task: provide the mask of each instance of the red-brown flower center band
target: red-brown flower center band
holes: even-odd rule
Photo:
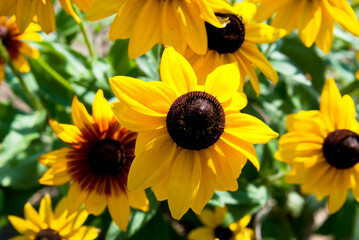
[[[41,230],[35,237],[35,240],[60,240],[62,239],[58,232],[50,228],[46,228],[48,229]]]
[[[223,240],[229,240],[233,237],[233,233],[232,232],[228,227],[219,226],[215,228],[214,232],[216,239]]]
[[[324,156],[329,164],[338,169],[344,169],[351,168],[359,162],[359,135],[349,130],[341,129],[343,130],[336,130],[328,134],[323,144],[323,148],[322,148]]]
[[[205,92],[197,91],[191,91],[177,98],[170,108],[166,119],[166,123],[169,134],[173,140],[178,146],[191,150],[201,150],[209,147],[216,143],[224,131],[225,123],[225,114],[222,106],[215,97]]]
[[[216,13],[216,15],[219,19],[225,21],[229,21],[224,28],[217,28],[210,24],[206,22],[205,24],[208,38],[208,48],[216,51],[219,53],[232,53],[236,51],[240,48],[243,43],[245,39],[245,27],[241,17],[237,17],[236,15],[228,14],[224,14]]]
[[[21,44],[22,43],[18,40],[12,38],[14,35],[11,30],[12,29],[9,29],[5,26],[0,26],[0,38],[1,42],[8,52],[9,55],[11,59],[15,59],[19,56],[20,52],[19,51]],[[1,56],[0,59],[1,61]]]

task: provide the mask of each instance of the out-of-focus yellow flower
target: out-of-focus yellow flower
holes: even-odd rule
[[[259,22],[268,19],[274,15],[271,25],[275,27],[287,29],[288,34],[297,28],[301,40],[306,47],[310,47],[314,42],[324,53],[330,53],[334,35],[334,23],[336,22],[342,27],[356,36],[359,36],[359,22],[355,13],[349,4],[346,0],[264,0],[260,0],[260,4],[256,15],[255,20]]]
[[[0,40],[2,44],[5,48],[10,59],[9,59],[13,64],[20,72],[25,73],[30,71],[30,67],[28,62],[25,56],[34,58],[38,58],[40,54],[38,50],[31,47],[25,40],[34,41],[41,41],[41,36],[36,32],[41,30],[40,26],[34,23],[32,23],[27,27],[23,33],[20,33],[17,26],[15,22],[15,17],[13,16],[9,18],[4,16],[0,16]],[[4,77],[5,69],[5,60],[0,57],[0,84]]]
[[[278,75],[264,55],[257,48],[257,43],[270,43],[285,35],[286,31],[282,29],[277,29],[262,23],[255,23],[251,21],[256,12],[256,4],[249,2],[245,2],[233,5],[235,10],[233,14],[225,14],[220,11],[214,12],[225,28],[218,28],[206,22],[206,29],[208,37],[208,52],[204,55],[199,55],[188,48],[184,55],[193,67],[198,77],[200,84],[203,84],[207,75],[220,65],[236,62],[240,71],[240,87],[241,89],[248,75],[251,83],[256,93],[259,94],[260,91],[258,78],[256,73],[254,67],[258,67],[263,73],[267,77],[275,83],[278,81]]]
[[[259,164],[253,144],[263,144],[279,135],[260,120],[250,115],[239,112],[248,103],[244,94],[237,91],[239,86],[239,70],[233,63],[221,66],[208,75],[205,85],[198,85],[196,75],[189,63],[171,47],[165,49],[162,57],[160,69],[162,81],[145,82],[137,79],[121,76],[111,78],[110,83],[115,95],[120,100],[112,104],[112,108],[119,121],[130,130],[139,132],[136,144],[136,156],[131,167],[128,178],[128,188],[134,190],[152,187],[158,200],[168,199],[169,208],[173,217],[179,219],[191,208],[199,215],[203,208],[213,195],[215,190],[224,191],[228,190],[233,191],[238,189],[237,179],[248,158],[258,170]]]
[[[53,6],[50,0],[4,0],[0,2],[0,15],[9,16],[15,14],[18,27],[19,27],[20,32],[23,32],[32,21],[35,15],[39,25],[46,34],[52,32],[56,29],[55,20],[55,14]],[[72,2],[78,6],[82,11],[86,12],[88,11],[93,0],[59,0],[59,1],[66,12],[70,15],[79,23],[81,20],[77,15],[73,9]]]
[[[358,81],[359,79],[359,71],[358,69],[355,73],[355,77]],[[356,56],[356,60],[359,61],[359,51],[357,51]],[[356,0],[358,1],[359,1],[359,0]]]
[[[117,13],[116,17],[111,26],[109,36],[110,40],[129,38],[129,57],[132,59],[144,54],[152,48],[156,43],[172,46],[182,55],[187,45],[195,52],[199,54],[204,54],[207,50],[207,38],[205,26],[206,21],[217,27],[222,27],[220,23],[214,15],[214,11],[222,10],[227,13],[232,11],[230,6],[226,1],[220,0],[173,0],[169,1],[149,0],[124,0],[120,1],[106,0],[95,0],[88,14],[87,19],[92,21],[101,19]]]
[[[252,217],[248,215],[238,221],[231,224],[227,227],[223,226],[226,212],[226,208],[215,206],[214,212],[208,209],[204,209],[199,217],[204,226],[195,229],[190,232],[188,236],[188,240],[249,240],[254,239],[254,231],[247,227]]]
[[[356,200],[359,202],[359,125],[355,117],[356,113],[354,102],[350,96],[346,95],[342,97],[335,83],[334,79],[328,79],[325,85],[321,97],[320,110],[302,111],[296,114],[287,115],[287,126],[288,132],[279,139],[279,149],[275,156],[278,159],[289,164],[291,169],[285,180],[290,183],[295,184],[301,184],[301,190],[305,193],[314,193],[319,200],[329,195],[329,213],[334,213],[340,209],[346,201],[349,189],[351,189]]]
[[[25,203],[24,211],[25,219],[10,215],[8,218],[13,226],[21,235],[12,238],[9,240],[36,240],[40,239],[69,240],[94,240],[98,235],[98,231],[95,227],[89,226],[82,226],[89,214],[83,209],[70,214],[69,215],[66,206],[66,200],[64,197],[58,204],[53,212],[50,196],[46,195],[41,201],[39,211],[38,213],[29,203]]]
[[[85,208],[90,214],[98,215],[102,213],[107,206],[110,214],[113,220],[122,231],[126,231],[130,216],[130,206],[147,212],[149,203],[144,190],[132,191],[127,190],[127,176],[134,157],[134,150],[137,134],[128,130],[119,124],[111,110],[109,104],[103,95],[103,91],[99,90],[96,95],[93,105],[93,117],[89,115],[84,105],[78,101],[77,97],[74,98],[72,106],[72,117],[75,125],[62,124],[50,119],[50,125],[59,138],[65,142],[72,145],[71,147],[65,147],[40,156],[39,161],[51,168],[40,178],[39,183],[47,185],[62,185],[72,181],[68,194],[68,207],[70,214],[79,209],[82,204],[85,204]]]

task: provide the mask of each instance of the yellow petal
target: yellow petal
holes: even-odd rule
[[[176,149],[176,145],[168,134],[157,138],[151,141],[145,146],[144,150],[137,155],[134,160],[132,164],[129,172],[128,181],[128,186],[129,190],[144,189],[149,187],[159,181],[164,174],[168,169],[168,167],[174,155]]]
[[[92,4],[87,15],[86,20],[93,21],[99,20],[105,18],[114,14],[118,12],[120,8],[126,1],[124,0],[94,0]],[[132,4],[135,5],[137,4]],[[135,11],[134,14],[136,13]]]
[[[243,22],[246,23],[252,20],[256,13],[257,9],[255,3],[249,2],[244,2],[240,3],[236,3],[234,6],[234,10],[235,9],[237,14],[241,17]]]
[[[201,160],[201,176],[199,188],[195,199],[191,207],[193,211],[197,214],[201,214],[202,210],[212,197],[214,193],[216,185],[216,172],[215,167],[212,160],[211,159],[207,159],[202,155],[204,154],[200,154]]]
[[[241,79],[241,83],[240,83],[242,90],[245,81],[245,77],[248,75],[250,82],[253,88],[257,95],[259,95],[260,91],[259,86],[259,81],[256,73],[254,69],[254,67],[250,62],[241,52],[242,51],[237,51],[235,54],[236,59],[238,63],[238,66],[240,70]]]
[[[131,207],[138,209],[140,209],[143,211],[148,211],[149,206],[149,202],[147,198],[146,193],[144,190],[136,190],[134,191],[127,191],[128,200]]]
[[[37,0],[17,0],[16,3],[16,10],[15,10],[17,26],[18,26],[20,32],[24,32],[25,30],[32,20],[35,14],[37,6],[39,1]]]
[[[276,72],[270,63],[266,58],[258,49],[255,43],[245,42],[244,42],[241,47],[240,52],[252,63],[258,68],[259,68],[264,75],[273,82],[277,84],[278,78],[278,76]]]
[[[188,238],[190,240],[211,240],[215,239],[215,237],[214,232],[212,228],[204,227],[199,227],[193,230],[189,233]]]
[[[83,226],[77,230],[72,236],[67,239],[70,240],[76,240],[80,239],[85,240],[92,240],[96,238],[98,236],[99,232],[97,228],[89,226]]]
[[[14,65],[20,72],[25,73],[29,72],[30,71],[30,67],[28,62],[26,58],[22,55],[17,55],[15,59],[11,59]]]
[[[205,92],[207,92],[214,96],[218,101],[222,103],[227,101],[238,91],[239,85],[240,76],[238,68],[235,64],[229,64],[218,67],[212,73],[208,75],[205,85]]]
[[[82,188],[80,183],[78,181],[74,181],[71,185],[68,192],[67,198],[67,202],[68,214],[70,215],[77,211],[78,211],[82,204],[84,204],[88,196],[88,190]]]
[[[43,154],[39,156],[39,162],[47,166],[52,166],[53,164],[69,160],[72,152],[74,151],[74,149],[69,147],[65,147],[51,152],[49,153]]]
[[[172,86],[176,91],[179,96],[191,91],[195,91],[197,87],[197,79],[194,71],[191,66],[185,58],[177,52],[171,47],[167,47],[164,51],[161,60],[160,73],[161,71],[161,80],[167,83]]]
[[[206,226],[213,228],[217,227],[218,226],[216,216],[213,211],[209,210],[211,209],[205,208],[199,216],[200,221]]]
[[[48,34],[54,31],[55,31],[56,27],[55,22],[55,14],[53,6],[51,2],[52,1],[46,1],[44,5],[44,1],[39,1],[39,2],[37,5],[37,12],[38,22],[44,32]]]
[[[3,16],[10,16],[14,14],[15,12],[16,0],[10,0],[8,1],[1,1],[0,4],[0,15]]]
[[[320,29],[322,17],[322,9],[319,1],[305,1],[305,5],[304,7],[303,14],[298,20],[298,27],[299,37],[306,47],[310,47],[314,42],[318,35]]]
[[[106,200],[107,196],[103,188],[102,183],[98,183],[90,192],[89,190],[89,194],[87,197],[85,205],[85,209],[89,212],[87,213],[93,214],[97,216],[103,212],[105,210],[106,206]]]
[[[257,43],[270,43],[274,42],[278,39],[286,35],[286,30],[278,28],[275,28],[271,26],[261,23],[248,23],[246,25],[245,40]]]
[[[338,211],[344,204],[347,198],[348,194],[348,190],[349,176],[347,171],[343,170],[338,170],[336,174],[336,176],[333,182],[332,183],[332,189],[329,197],[328,204],[329,214],[332,214]]]
[[[62,163],[55,164],[39,179],[39,183],[42,184],[46,185],[57,186],[62,185],[71,181],[71,176],[68,171],[67,163],[65,162],[60,162]]]
[[[92,0],[72,0],[72,1],[76,6],[80,8],[80,10],[86,13],[88,12],[90,8],[94,1]],[[102,3],[104,2],[103,0]]]
[[[24,207],[24,213],[25,219],[30,221],[38,227],[42,229],[48,227],[47,224],[42,221],[41,220],[39,215],[36,210],[32,207],[30,203],[26,203]]]
[[[282,28],[286,30],[288,34],[294,30],[294,29],[297,25],[297,19],[298,19],[302,16],[304,9],[304,8],[306,1],[289,1],[287,0],[285,5],[282,6],[273,19],[271,23],[272,27]],[[258,9],[258,14],[259,16],[260,12]],[[274,1],[269,1],[272,2]]]
[[[42,221],[49,224],[53,219],[54,217],[52,209],[51,199],[49,195],[46,194],[44,198],[41,201],[39,209],[39,214],[41,221]]]
[[[120,229],[122,231],[126,231],[130,216],[130,208],[126,194],[121,194],[117,195],[112,195],[108,196],[107,201],[109,213],[110,213],[111,217],[116,224]]]
[[[234,113],[226,116],[226,126],[225,131],[235,136],[244,141],[256,144],[264,144],[274,138],[278,137],[278,133],[275,132],[260,120],[250,115],[242,113]]]
[[[10,222],[17,231],[22,234],[26,233],[30,231],[34,233],[34,234],[38,232],[40,229],[40,228],[36,226],[31,222],[24,219],[20,218],[16,216],[9,215],[8,218]]]
[[[60,3],[63,8],[68,14],[74,18],[77,23],[80,23],[81,21],[81,19],[77,15],[74,10],[72,6],[71,0],[59,0]]]
[[[174,91],[166,84],[162,82],[155,81],[151,82],[146,82],[136,79],[128,77],[115,77],[110,79],[110,83],[113,91],[116,97],[124,104],[136,111],[143,114],[151,116],[160,117],[165,117],[167,114],[170,107],[174,101],[177,97]]]
[[[61,124],[54,120],[50,119],[49,122],[50,125],[53,130],[61,140],[67,143],[72,144],[74,144],[85,141],[83,139],[83,138],[82,134],[78,127],[73,125],[67,124]]]
[[[325,53],[329,53],[331,49],[333,40],[334,38],[334,26],[335,21],[334,20],[330,15],[326,8],[322,6],[322,23],[317,37],[315,41],[316,45]]]
[[[29,44],[25,42],[21,42],[21,45],[19,47],[19,52],[25,55],[26,56],[34,58],[38,58],[40,56],[40,52],[36,49],[32,48]]]
[[[173,167],[170,178],[170,184],[168,200],[169,208],[172,216],[176,219],[180,219],[188,210],[191,206],[197,194],[200,182],[201,174],[201,168],[200,157],[196,151],[186,150],[185,149],[180,152],[175,161]]]
[[[72,117],[73,121],[75,124],[86,138],[90,138],[96,136],[98,134],[94,126],[94,122],[93,118],[89,115],[84,105],[78,100],[77,96],[76,95],[73,99],[72,104]]]
[[[102,90],[98,90],[95,96],[95,98],[92,107],[93,118],[96,123],[98,126],[101,133],[103,133],[108,130],[110,122],[113,120],[114,116],[113,111],[112,113],[110,105],[108,102],[104,97],[103,92]]]
[[[156,43],[161,43],[161,29],[158,25],[161,21],[161,15],[162,17],[161,8],[162,2],[156,1],[146,1],[141,11],[137,16],[133,26],[133,33],[130,39],[129,44],[128,50],[129,58],[133,59],[144,54],[150,50]]]
[[[275,12],[276,12],[285,4],[290,0],[275,0],[277,1],[269,0],[262,0],[260,3],[260,4],[257,9],[257,13],[255,16],[254,20],[257,22],[261,22],[273,16]]]

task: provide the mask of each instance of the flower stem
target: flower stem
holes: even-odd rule
[[[33,106],[36,109],[40,111],[44,109],[44,108],[40,100],[30,91],[21,75],[15,67],[12,62],[7,52],[7,51],[2,43],[2,41],[0,41],[0,55],[3,60],[4,58],[5,63],[9,66],[13,74],[17,77],[22,88],[28,98],[30,102]]]
[[[81,21],[79,24],[80,30],[82,32],[86,46],[87,46],[89,53],[92,58],[96,57],[95,56],[92,45],[90,41],[86,30],[84,24],[84,19],[81,14],[77,7],[72,4],[74,10],[76,14],[80,17]]]

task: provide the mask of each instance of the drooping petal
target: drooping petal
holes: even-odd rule
[[[191,206],[197,194],[200,182],[201,176],[201,168],[200,157],[196,151],[187,150],[183,149],[178,155],[174,163],[169,182],[170,186],[168,195],[168,202],[172,217],[176,219],[180,219],[188,210]]]
[[[16,3],[16,7],[15,11],[16,17],[17,26],[18,26],[20,32],[24,32],[25,30],[32,20],[35,14],[37,6],[39,1],[37,0],[17,0]]]
[[[168,169],[168,167],[174,155],[176,148],[176,144],[172,140],[169,135],[163,135],[149,142],[146,146],[143,151],[139,153],[133,161],[129,172],[128,181],[128,185],[129,190],[144,189],[149,187],[160,179]]]
[[[344,204],[347,198],[348,193],[349,175],[350,169],[348,170],[337,171],[336,176],[332,183],[332,188],[331,192],[329,196],[328,205],[329,213],[332,214],[338,211]]]
[[[81,19],[77,15],[74,10],[72,6],[71,0],[59,0],[60,3],[63,8],[68,14],[74,18],[77,23],[80,23],[81,21]]]
[[[276,11],[286,4],[289,0],[275,0],[277,1],[269,0],[262,0],[260,5],[259,5],[257,9],[257,13],[254,18],[255,21],[258,22],[262,22],[267,19],[273,16]]]
[[[119,11],[120,7],[127,1],[125,0],[94,0],[92,4],[87,15],[86,20],[93,21],[99,20],[103,18],[105,18],[114,14]]]
[[[335,22],[333,18],[331,17],[329,13],[325,7],[322,7],[322,23],[317,37],[315,41],[316,45],[325,53],[329,53],[331,49],[333,40],[334,38],[334,30]]]
[[[99,182],[95,188],[90,191],[87,197],[85,205],[85,209],[86,209],[88,213],[93,214],[96,216],[100,215],[105,209],[106,207],[106,198],[109,197],[105,194],[104,187],[103,185],[106,183]]]
[[[42,28],[43,31],[48,34],[54,31],[55,31],[56,27],[55,20],[55,14],[53,6],[51,2],[52,1],[38,1],[37,8],[37,15],[39,24]]]
[[[149,202],[147,198],[146,194],[144,190],[136,190],[134,191],[127,191],[128,200],[131,207],[138,209],[140,209],[143,211],[148,211],[149,206]]]
[[[77,182],[79,181],[73,181],[69,189],[67,197],[67,202],[68,214],[70,215],[77,211],[81,206],[83,204],[84,204],[88,196],[88,190],[82,188],[80,183]]]
[[[112,195],[108,196],[107,201],[108,209],[111,216],[111,217],[116,224],[122,231],[126,231],[130,216],[130,208],[127,196],[126,194],[120,194],[116,195]]]

